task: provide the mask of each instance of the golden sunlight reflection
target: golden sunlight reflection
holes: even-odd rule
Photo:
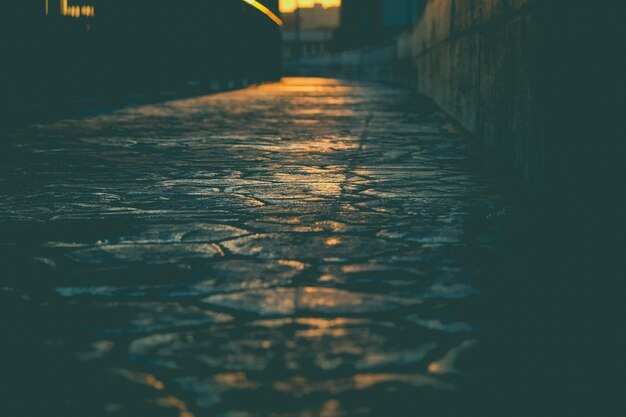
[[[303,318],[296,321],[299,324],[305,325],[311,328],[297,332],[297,336],[308,338],[317,338],[325,336],[338,337],[343,337],[346,333],[345,326],[356,321],[348,319],[332,319],[310,318]]]
[[[224,373],[218,374],[214,376],[214,380],[221,385],[233,388],[242,389],[254,389],[258,388],[258,384],[249,379],[245,372],[231,372],[229,373]]]
[[[300,318],[295,321],[299,324],[303,324],[308,326],[321,328],[340,327],[344,326],[351,323],[359,323],[364,321],[362,320],[356,319],[338,318],[334,319],[330,318]]]
[[[316,226],[318,226],[321,230],[337,232],[344,231],[348,228],[345,224],[336,221],[326,220],[322,220],[324,221],[319,221],[315,222]]]
[[[188,409],[186,403],[179,399],[173,396],[167,396],[169,397],[158,398],[156,401],[157,404],[162,407],[174,409],[178,411],[178,417],[195,417]]]
[[[277,174],[274,179],[281,184],[291,184],[296,187],[278,187],[273,196],[275,198],[281,198],[296,199],[305,198],[328,197],[336,197],[342,195],[341,183],[345,180],[344,176],[338,176],[331,174],[326,177],[311,178],[312,176],[293,174]]]
[[[123,369],[118,369],[113,371],[113,373],[124,378],[128,381],[144,385],[159,391],[163,390],[165,388],[165,384],[154,376],[150,374],[135,372]]]
[[[330,237],[332,238],[328,238],[325,242],[326,245],[331,247],[339,245],[341,243],[341,239],[337,237]]]
[[[362,296],[346,291],[335,291],[327,288],[315,287],[305,287],[300,289],[300,301],[301,305],[306,305],[310,310],[329,309],[338,307],[349,308],[353,308],[363,304],[364,301]]]
[[[360,374],[353,377],[353,382],[356,388],[360,390],[368,389],[378,384],[394,382],[400,382],[416,386],[429,386],[433,388],[447,390],[454,390],[454,385],[439,380],[433,377],[423,375],[387,374],[379,373],[377,374]]]
[[[296,109],[292,111],[292,116],[308,116],[341,117],[351,116],[355,115],[355,111],[350,109],[346,109],[340,108],[332,109],[317,107],[318,108],[302,109]]]
[[[476,340],[468,340],[447,352],[444,356],[437,360],[430,363],[427,368],[428,373],[435,375],[440,375],[451,374],[457,372],[455,365],[459,356],[477,344]]]
[[[286,13],[293,12],[298,6],[302,8],[308,8],[312,7],[316,4],[322,4],[324,8],[333,7],[338,7],[342,4],[341,0],[280,0],[280,8],[281,12]]]
[[[429,364],[427,369],[429,373],[434,374],[439,374],[444,373],[444,367],[441,363],[437,362],[433,362]]]
[[[320,411],[319,417],[334,417],[342,415],[346,415],[342,411],[341,403],[337,400],[327,400],[323,405]]]
[[[280,83],[272,83],[259,86],[258,89],[268,92],[277,93],[286,92],[284,93],[301,92],[325,92],[332,91],[332,96],[327,97],[329,98],[337,99],[336,92],[353,92],[359,89],[352,86],[347,86],[340,80],[335,79],[292,77],[283,79]]]
[[[359,149],[359,143],[350,139],[348,140],[332,137],[330,138],[316,138],[306,141],[300,141],[292,143],[288,143],[282,144],[280,149],[283,151],[291,151],[315,154],[322,153],[331,153],[337,151]],[[315,119],[314,122],[318,122]]]
[[[302,270],[304,269],[306,265],[302,262],[293,260],[279,260],[278,259],[277,264],[285,266],[288,266],[298,270]]]
[[[339,338],[344,336],[347,334],[346,329],[342,328],[313,328],[315,329],[300,330],[296,332],[296,337],[309,338],[313,339],[322,337],[327,336],[335,338]]]

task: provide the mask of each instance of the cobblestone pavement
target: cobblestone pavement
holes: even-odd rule
[[[490,313],[488,284],[501,262],[497,249],[503,224],[511,219],[501,184],[483,173],[468,140],[440,114],[401,89],[332,80],[290,78],[278,83],[233,92],[130,108],[99,115],[20,128],[9,133],[1,173],[0,223],[3,264],[8,272],[0,286],[5,317],[15,315],[4,324],[19,365],[13,384],[49,394],[34,402],[48,410],[58,406],[85,416],[250,416],[455,415],[455,400],[472,391],[480,372],[481,339],[490,331],[483,317]]]

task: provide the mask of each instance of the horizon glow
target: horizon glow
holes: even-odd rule
[[[339,7],[341,4],[341,0],[280,0],[280,8],[281,12],[291,12],[296,9],[296,4],[299,2],[300,7],[312,7],[316,3],[321,3],[325,8],[332,7]]]

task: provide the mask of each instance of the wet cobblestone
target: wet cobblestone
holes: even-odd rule
[[[501,184],[481,171],[470,142],[441,114],[400,89],[322,79],[287,79],[279,83],[228,93],[119,110],[105,114],[26,127],[9,133],[1,174],[0,243],[7,272],[0,289],[8,314],[25,313],[24,323],[9,327],[18,339],[62,355],[56,359],[72,365],[66,381],[82,398],[57,400],[71,410],[89,408],[89,415],[196,416],[300,416],[407,415],[452,413],[455,398],[470,390],[480,362],[472,359],[486,331],[480,312],[489,309],[489,280],[502,256],[497,250],[501,225],[510,219]]]

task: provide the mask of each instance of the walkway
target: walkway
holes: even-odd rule
[[[480,371],[481,339],[486,331],[482,320],[489,308],[489,285],[501,260],[497,250],[501,227],[509,217],[501,185],[483,173],[468,140],[440,114],[401,89],[332,80],[292,78],[279,83],[227,93],[125,109],[91,117],[32,126],[11,132],[0,173],[0,243],[7,274],[2,280],[0,294],[7,317],[24,317],[5,324],[19,361],[14,379],[28,388],[33,402],[22,407],[60,408],[85,416],[285,416],[422,415],[454,413],[455,399],[472,390],[473,379]]]

